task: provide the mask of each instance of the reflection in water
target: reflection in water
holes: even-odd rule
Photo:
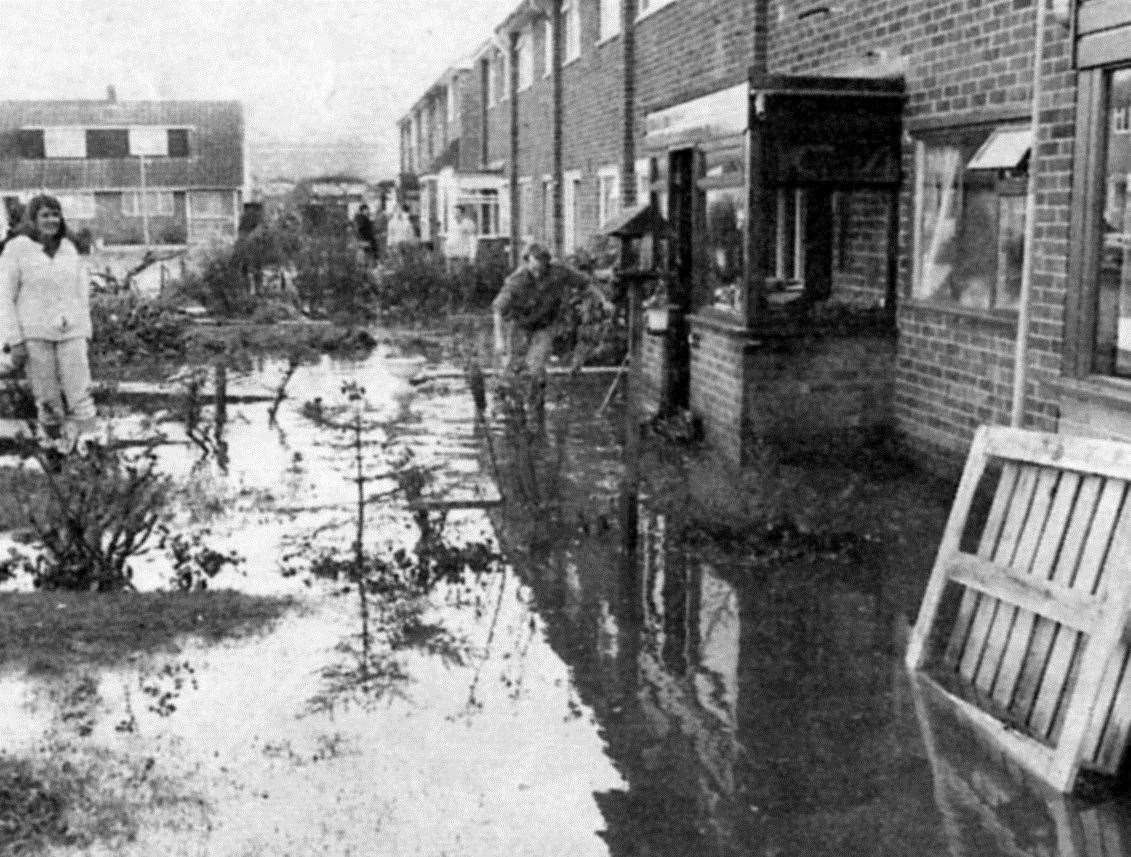
[[[1131,797],[1097,803],[1069,797],[1053,791],[987,743],[980,742],[967,725],[956,720],[947,707],[933,696],[932,689],[911,677],[912,691],[922,736],[931,764],[935,797],[952,855],[1006,854],[1033,857],[1126,857],[1131,854]]]

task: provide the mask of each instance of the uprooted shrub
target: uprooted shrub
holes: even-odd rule
[[[147,358],[174,360],[183,358],[185,350],[185,337],[190,326],[190,320],[165,300],[143,298],[133,293],[126,292],[118,294],[98,294],[91,300],[91,314],[93,333],[90,343],[90,360],[97,370],[105,366],[117,366]]]
[[[46,501],[28,516],[41,550],[34,556],[16,552],[0,563],[0,579],[28,572],[36,589],[111,592],[133,588],[131,562],[147,550],[165,515],[170,495],[171,479],[155,471],[155,458],[151,450],[131,456],[111,448],[94,446],[86,454],[68,456],[57,469],[37,449],[32,453],[43,463],[47,489]]]

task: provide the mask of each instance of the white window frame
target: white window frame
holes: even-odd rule
[[[575,170],[566,171],[563,175],[563,253],[571,253],[576,251],[578,245],[577,238],[577,205],[579,192],[582,184],[582,170]]]
[[[69,126],[43,127],[44,143],[44,157],[50,159],[85,158],[87,154],[86,145],[86,131],[85,127]]]
[[[543,56],[544,66],[543,77],[548,78],[552,77],[553,71],[553,28],[551,19],[546,17],[543,22]]]
[[[147,209],[146,214],[150,216],[173,216],[175,212],[174,193],[170,190],[151,190],[147,189],[145,193],[147,200]],[[125,191],[122,195],[122,213],[127,216],[141,216],[142,212],[140,204],[141,191]]]
[[[533,85],[534,75],[534,46],[533,29],[524,30],[517,41],[517,55],[518,59],[517,78],[517,90],[521,92],[527,90]]]
[[[580,0],[563,0],[562,9],[564,41],[563,64],[567,64],[579,58],[581,54],[580,21]]]
[[[621,28],[620,14],[621,8],[621,0],[599,0],[599,29],[598,44],[611,40],[620,34]]]
[[[488,58],[487,65],[487,84],[486,103],[489,108],[494,106],[499,102],[496,98],[497,82],[497,76],[499,72],[498,58],[497,54],[493,54]]]
[[[93,193],[80,193],[65,192],[55,194],[60,203],[64,215],[67,219],[82,220],[91,220],[97,218],[97,208]]]
[[[638,9],[636,19],[638,21],[642,20],[662,8],[666,7],[676,0],[638,0]]]
[[[164,127],[149,126],[131,127],[127,130],[129,152],[131,156],[160,157],[168,157],[168,129]]]
[[[1131,133],[1131,105],[1124,105],[1113,110],[1112,127],[1112,133]]]
[[[620,190],[620,171],[616,165],[606,165],[597,171],[598,229],[602,228],[620,212],[621,195]]]
[[[635,166],[636,196],[636,205],[643,205],[649,201],[651,186],[650,176],[651,160],[648,156],[636,159]]]

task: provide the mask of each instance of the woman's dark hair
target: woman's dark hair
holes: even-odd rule
[[[45,252],[52,257],[64,238],[69,237],[60,202],[56,197],[46,194],[41,194],[32,198],[28,203],[26,216],[31,237],[43,244]],[[60,227],[53,239],[45,240],[39,235],[36,221],[38,213],[45,208],[57,211],[60,216]]]

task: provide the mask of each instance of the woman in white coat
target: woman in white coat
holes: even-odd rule
[[[69,238],[59,200],[42,194],[29,201],[25,230],[5,245],[0,261],[0,340],[14,365],[24,364],[36,403],[39,425],[50,447],[69,453],[82,433],[94,430],[96,413],[92,398],[87,346],[92,333],[89,300],[89,281],[75,244]]]

